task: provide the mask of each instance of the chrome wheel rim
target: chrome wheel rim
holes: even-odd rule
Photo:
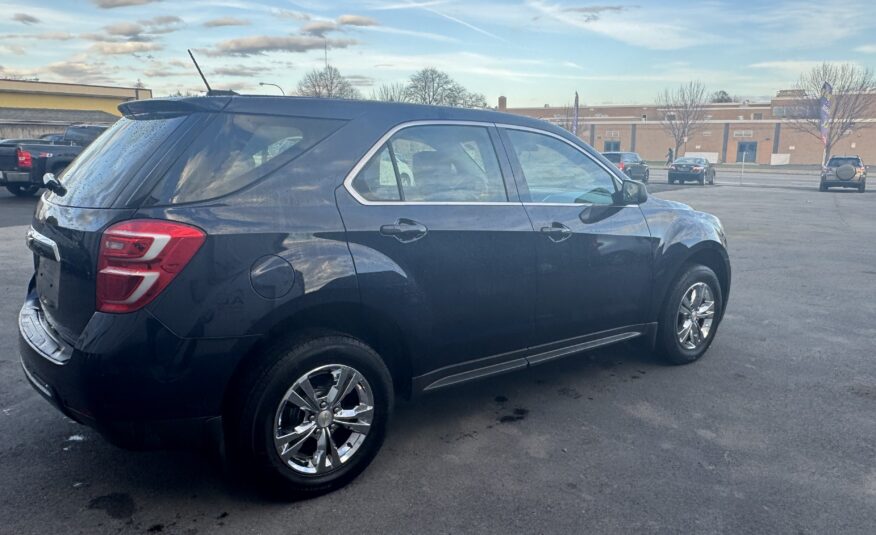
[[[676,332],[678,341],[682,347],[688,350],[695,350],[705,342],[710,334],[715,312],[715,302],[712,290],[706,283],[699,282],[692,285],[683,295],[678,311]]]
[[[302,474],[319,475],[336,470],[351,460],[361,447],[370,429],[374,413],[374,400],[372,388],[363,375],[353,368],[339,364],[329,364],[309,371],[297,379],[284,395],[277,408],[273,436],[276,452],[287,466]]]

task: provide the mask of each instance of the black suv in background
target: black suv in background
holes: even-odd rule
[[[119,106],[125,116],[100,137],[61,177],[67,194],[47,192],[39,202],[27,238],[36,265],[18,321],[23,369],[33,387],[65,414],[127,447],[148,447],[198,443],[201,438],[224,441],[232,465],[295,494],[327,491],[347,483],[366,467],[381,447],[395,396],[411,396],[495,374],[519,370],[608,344],[640,337],[671,364],[697,361],[712,343],[726,306],[732,276],[719,219],[681,204],[653,198],[578,138],[545,122],[503,113],[402,104],[277,97],[216,96],[130,102]]]
[[[826,191],[831,187],[853,188],[863,193],[866,189],[867,167],[859,156],[855,155],[849,156],[832,156],[822,170],[819,191]]]
[[[629,177],[646,183],[649,181],[650,169],[646,162],[642,160],[638,153],[632,152],[602,152],[603,156],[615,165],[618,169],[622,171]]]

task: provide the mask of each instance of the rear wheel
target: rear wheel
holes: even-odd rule
[[[823,180],[820,183],[819,187],[819,191],[824,192],[825,192],[829,189],[828,188]]]
[[[863,180],[859,186],[858,188],[858,192],[862,193],[865,192],[866,188],[866,180]]]
[[[716,275],[710,268],[702,265],[691,265],[681,276],[671,290],[664,304],[659,321],[657,343],[657,349],[664,360],[671,364],[686,364],[698,360],[706,351],[714,338],[722,314],[723,298],[720,285]]]
[[[7,185],[6,188],[9,192],[16,196],[21,197],[30,197],[37,193],[40,188],[35,185],[24,186],[18,185]]]
[[[340,334],[309,338],[273,351],[249,378],[242,381],[228,404],[226,433],[229,456],[233,469],[243,468],[242,475],[255,478],[255,482],[290,496],[316,495],[334,490],[349,483],[370,464],[382,445],[393,400],[392,378],[382,360],[371,348],[355,339]]]

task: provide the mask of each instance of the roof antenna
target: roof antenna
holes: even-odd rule
[[[195,66],[207,89],[208,95],[212,90],[198,63],[195,58],[191,50],[192,49],[186,49]]]
[[[233,95],[237,95],[237,93],[233,91],[227,90],[213,90],[209,84],[201,69],[192,52],[191,49],[186,49],[195,66],[207,89],[207,96]]]

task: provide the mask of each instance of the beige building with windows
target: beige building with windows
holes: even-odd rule
[[[117,108],[119,104],[132,100],[152,98],[152,91],[144,88],[133,88],[20,80],[0,80],[0,139],[11,138],[36,137],[43,134],[63,131],[66,126],[79,123],[100,124],[111,124],[121,115]]]
[[[753,162],[762,165],[821,164],[823,148],[820,138],[798,130],[785,118],[796,101],[793,91],[780,91],[776,97],[767,102],[752,102],[708,104],[705,111],[705,122],[680,150],[679,156],[694,153],[707,156],[710,161],[721,163]],[[600,151],[625,151],[638,152],[645,160],[664,161],[669,147],[674,149],[675,141],[661,126],[659,109],[653,105],[623,105],[593,106],[581,105],[579,109],[579,137]],[[858,128],[840,140],[833,148],[833,154],[857,154],[867,162],[876,162],[876,128]],[[571,129],[572,108],[567,107],[513,108],[507,106],[507,99],[500,96],[498,110],[538,118]],[[864,122],[876,124],[876,116]]]

